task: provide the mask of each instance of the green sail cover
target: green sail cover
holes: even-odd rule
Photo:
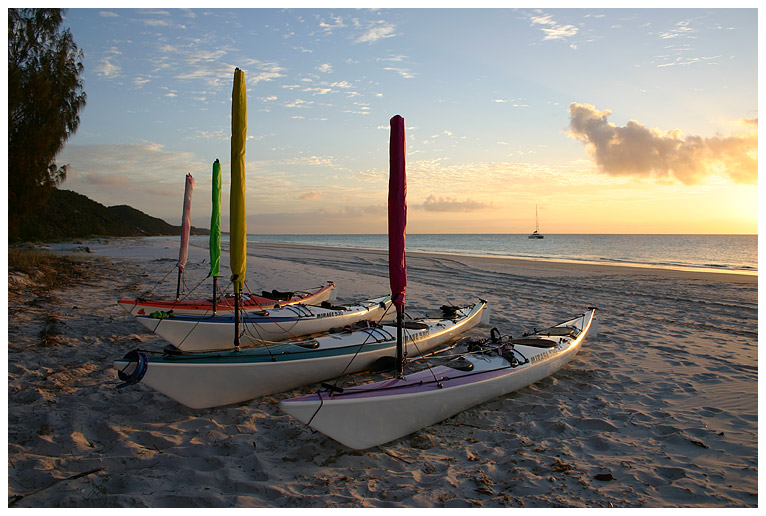
[[[217,158],[213,164],[212,189],[212,208],[209,246],[211,270],[209,276],[219,276],[220,268],[221,240],[221,226],[220,222],[221,214],[221,192],[222,188],[221,169],[220,164]]]

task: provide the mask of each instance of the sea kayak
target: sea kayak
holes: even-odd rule
[[[240,314],[239,329],[240,345],[244,347],[286,340],[303,336],[329,331],[334,328],[350,325],[363,320],[378,321],[386,315],[391,303],[390,295],[340,306],[325,302],[318,306],[299,304],[294,304],[272,309]],[[235,315],[219,315],[211,317],[173,316],[137,316],[136,320],[148,329],[160,336],[179,350],[186,352],[198,352],[230,349],[234,347],[235,327]]]
[[[586,313],[545,330],[536,331],[521,339],[509,340],[495,339],[472,346],[467,345],[462,353],[456,355],[453,350],[448,358],[436,356],[427,360],[432,366],[400,378],[344,388],[337,387],[308,395],[280,401],[281,410],[349,448],[365,449],[397,439],[448,418],[471,407],[522,388],[553,374],[573,359],[594,324],[595,308]]]
[[[205,408],[236,403],[322,381],[368,368],[379,359],[393,356],[396,345],[396,324],[384,323],[309,339],[231,351],[208,353],[166,353],[160,356],[147,356],[144,352],[134,351],[113,363],[120,376],[128,385],[140,382],[191,408]],[[488,313],[485,300],[467,306],[454,308],[440,316],[415,319],[407,323],[403,331],[406,343],[406,353],[410,356],[420,355],[448,342],[482,322],[488,322]]]
[[[129,300],[119,300],[118,305],[134,316],[147,315],[157,312],[165,312],[180,316],[193,316],[200,317],[232,314],[234,310],[234,296],[223,296],[216,301],[215,312],[212,299],[155,300],[141,298]],[[243,294],[240,304],[240,311],[258,311],[286,305],[301,303],[306,304],[319,304],[324,301],[330,300],[334,294],[335,282],[329,282],[324,286],[303,291],[281,292],[276,290],[268,291],[263,291],[261,295]]]

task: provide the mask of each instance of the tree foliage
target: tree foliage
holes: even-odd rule
[[[58,166],[55,159],[69,137],[73,135],[80,122],[79,113],[84,108],[86,98],[81,77],[83,69],[83,55],[74,42],[70,31],[61,27],[63,16],[62,9],[18,9],[10,8],[8,12],[8,161],[9,240],[15,240],[19,235],[24,223],[44,206],[52,190],[66,178],[67,166]]]

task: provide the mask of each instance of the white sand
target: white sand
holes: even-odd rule
[[[52,247],[64,253],[87,244],[97,276],[79,285],[38,298],[22,285],[9,293],[8,412],[8,497],[31,493],[13,505],[21,507],[712,507],[757,507],[757,277],[753,277],[409,253],[408,309],[413,315],[436,310],[441,304],[489,300],[493,325],[509,335],[565,320],[591,306],[599,307],[599,338],[587,341],[578,357],[555,376],[383,446],[362,452],[351,451],[283,414],[275,404],[282,398],[315,390],[316,385],[237,405],[205,410],[191,410],[141,384],[121,389],[111,362],[136,347],[160,350],[165,344],[116,306],[117,299],[137,297],[170,272],[156,292],[175,295],[176,239],[106,239]],[[250,247],[248,282],[253,291],[310,287],[336,280],[340,302],[388,293],[385,252],[261,245]],[[207,275],[205,249],[191,249],[186,285],[194,286]],[[489,328],[478,328],[471,335],[486,336]],[[40,343],[44,333],[51,335],[47,348]],[[594,478],[609,474],[611,482]]]

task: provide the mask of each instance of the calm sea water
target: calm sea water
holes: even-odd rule
[[[757,235],[596,235],[546,234],[543,240],[530,240],[527,235],[509,234],[407,234],[406,246],[407,251],[423,251],[475,255],[498,256],[550,260],[601,263],[670,268],[715,270],[724,272],[757,273],[758,248]],[[251,244],[264,243],[283,243],[337,247],[377,249],[388,249],[387,235],[370,234],[366,235],[329,235],[248,235],[248,240]]]

